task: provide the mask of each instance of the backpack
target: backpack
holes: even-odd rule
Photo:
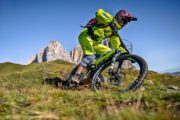
[[[94,26],[97,25],[97,21],[98,22],[96,18],[92,18],[86,25],[86,28],[89,28]]]
[[[96,18],[92,18],[85,26],[81,26],[81,27],[86,28],[91,28],[96,25],[97,25],[97,19]]]
[[[97,18],[93,18],[85,25],[87,26],[82,26],[80,27],[87,28],[91,28],[96,25],[97,26],[101,28],[104,28],[108,26],[109,25],[102,24],[98,24]]]
[[[87,28],[88,28],[88,33],[92,38],[94,41],[96,38],[94,35],[93,30],[93,26],[97,26],[101,28],[104,28],[110,25],[100,24],[98,24],[97,18],[93,18],[85,25],[87,26],[82,26],[80,27]]]

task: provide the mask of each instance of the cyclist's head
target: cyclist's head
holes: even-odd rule
[[[123,9],[119,11],[118,11],[115,16],[115,20],[118,22],[121,27],[121,28],[125,26],[128,22],[133,21],[137,21],[137,18],[132,15],[129,11]]]

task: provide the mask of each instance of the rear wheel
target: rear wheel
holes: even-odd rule
[[[111,65],[111,61],[109,61],[99,67],[97,71],[94,74],[92,80],[92,84],[91,82],[92,89],[96,91],[101,89],[101,90],[105,89],[105,90],[109,89],[110,90],[116,90],[124,92],[132,90],[136,90],[137,88],[141,86],[147,74],[148,68],[147,64],[144,59],[139,56],[131,54],[127,54],[123,55],[120,55],[117,59],[114,67],[113,72],[109,73],[109,66]],[[100,80],[99,79],[103,77],[106,81],[103,82],[105,83],[99,83]]]

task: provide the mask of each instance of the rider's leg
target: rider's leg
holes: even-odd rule
[[[78,66],[77,70],[74,76],[71,78],[72,82],[78,83],[79,85],[80,80],[79,82],[81,72],[85,69],[84,68],[83,66]]]
[[[85,70],[87,66],[91,65],[94,60],[95,60],[95,56],[93,55],[85,55],[82,59],[76,72],[76,74],[80,74],[79,75],[83,72],[85,71],[83,70]]]
[[[104,45],[99,42],[94,42],[93,47],[95,51],[96,52],[100,54],[101,56],[106,55],[109,51],[113,50],[111,49],[107,46]]]
[[[82,59],[80,64],[77,69],[76,74],[72,77],[72,81],[77,82],[75,83],[79,83],[79,77],[81,73],[85,70],[87,66],[91,64],[94,60],[95,59],[94,54],[93,44],[94,42],[89,35],[88,35],[86,30],[84,30],[84,32],[83,30],[79,36],[79,42],[83,51],[84,57]]]
[[[81,65],[80,64],[77,70],[76,73],[77,74],[79,75],[84,71],[85,67]]]
[[[74,82],[79,83],[80,81],[79,82],[80,75],[86,68],[87,66],[91,65],[94,60],[95,60],[95,56],[93,55],[85,55],[83,58],[76,71],[76,74],[70,79]],[[98,52],[103,55],[107,55],[105,54],[108,53],[111,49],[103,45],[100,44],[96,46],[96,48],[97,52]]]
[[[82,59],[82,60],[79,65],[74,76],[72,77],[72,81],[77,82],[75,83],[79,83],[79,78],[81,73],[83,73],[83,72],[86,68],[88,66],[91,64],[93,64],[91,63],[95,60],[95,56],[93,55],[85,55]]]

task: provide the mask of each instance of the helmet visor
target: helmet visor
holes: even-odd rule
[[[123,19],[127,19],[129,21],[127,22],[133,21],[137,21],[137,18],[132,16],[128,17],[121,18]]]
[[[137,18],[132,16],[130,19],[132,21],[137,21]]]

